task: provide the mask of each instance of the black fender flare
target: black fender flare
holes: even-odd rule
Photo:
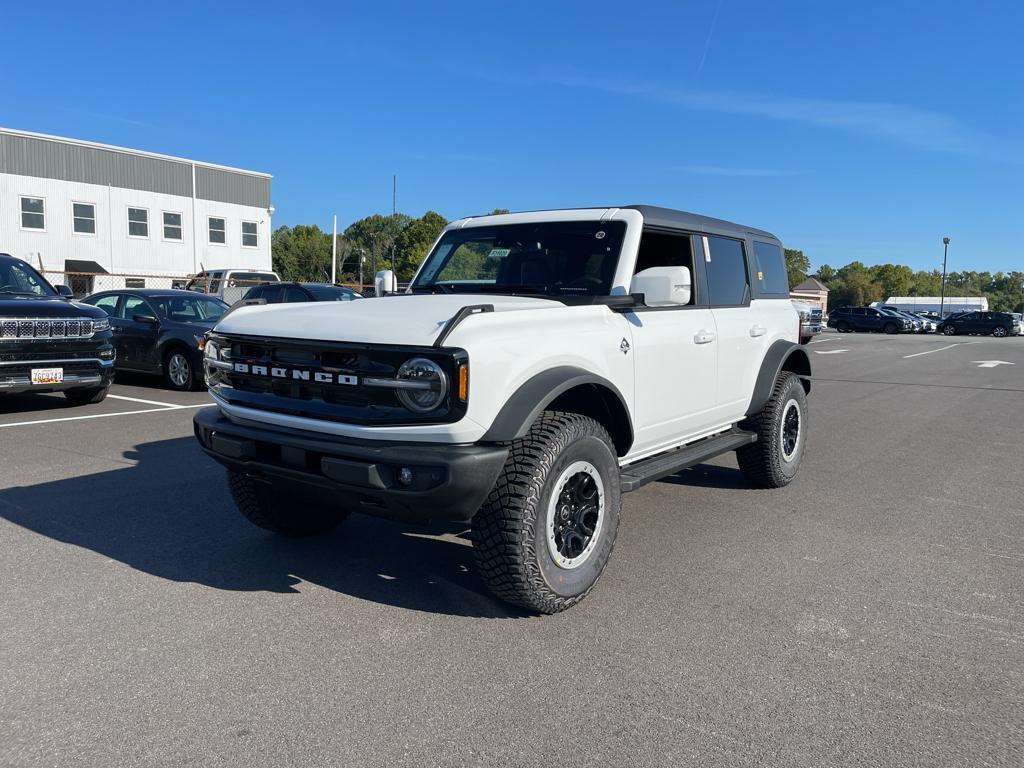
[[[595,385],[608,391],[618,400],[628,424],[628,442],[631,443],[633,434],[631,413],[622,394],[614,384],[601,376],[575,366],[559,366],[538,373],[523,383],[506,401],[483,436],[480,442],[507,442],[523,437],[543,410],[563,393],[582,385]]]
[[[783,370],[789,370],[799,375],[806,393],[810,392],[811,367],[808,354],[799,344],[784,340],[777,340],[769,348],[762,362],[755,384],[753,394],[745,415],[751,416],[761,411],[769,399],[776,380]]]

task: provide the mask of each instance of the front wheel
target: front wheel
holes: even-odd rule
[[[188,353],[181,348],[170,350],[164,357],[164,378],[169,388],[178,391],[187,391],[195,388],[196,373]]]
[[[850,332],[851,329],[849,323],[845,321],[841,321],[837,323],[836,329],[840,333],[845,333]]]
[[[884,326],[884,332],[890,335],[897,334],[899,329],[895,323],[889,323]]]
[[[947,325],[943,327],[943,334],[947,336],[952,336],[956,335],[956,328],[951,325]]]
[[[740,471],[751,485],[762,488],[778,488],[789,484],[795,477],[802,459],[806,443],[807,417],[807,403],[805,390],[798,376],[791,372],[783,372],[778,378],[768,401],[760,412],[741,423],[741,428],[755,432],[758,437],[757,441],[736,451]]]
[[[608,432],[593,419],[578,414],[549,411],[542,414],[524,437],[513,442],[503,469],[486,501],[473,519],[471,534],[478,571],[495,596],[534,611],[550,614],[564,610],[581,601],[597,582],[611,553],[616,536],[621,503],[617,455]]]

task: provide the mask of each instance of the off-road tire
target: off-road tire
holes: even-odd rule
[[[257,480],[239,471],[227,470],[227,477],[230,493],[238,509],[245,518],[258,527],[283,535],[300,536],[325,533],[333,529],[348,516],[348,512],[327,507],[320,501],[306,497],[302,491],[291,486],[277,487]]]
[[[605,428],[589,417],[567,412],[544,411],[524,437],[513,442],[507,459],[493,489],[472,521],[471,534],[477,568],[484,581],[497,597],[530,610],[548,614],[562,611],[581,601],[594,586],[601,574],[614,546],[621,503],[619,468],[614,444]],[[571,569],[562,569],[554,560],[548,546],[547,515],[552,493],[561,474],[577,461],[588,461],[598,472],[603,488],[602,526],[595,536],[593,550],[585,561]]]
[[[791,372],[782,372],[776,381],[771,396],[761,411],[740,424],[741,428],[754,432],[759,436],[757,441],[736,451],[739,467],[746,480],[753,486],[759,488],[780,488],[786,486],[794,479],[806,447],[807,425],[807,405],[806,394],[798,376]],[[799,410],[799,429],[796,447],[788,460],[785,454],[782,435],[783,419],[789,403],[795,401]]]
[[[64,394],[67,400],[75,406],[100,403],[106,398],[109,391],[109,386],[100,388],[65,390]]]

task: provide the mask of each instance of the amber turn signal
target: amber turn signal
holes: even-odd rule
[[[459,365],[458,370],[458,381],[457,394],[460,401],[465,402],[468,400],[468,365],[464,363]]]

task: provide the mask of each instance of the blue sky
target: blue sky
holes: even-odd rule
[[[547,1],[533,3],[185,3],[154,5],[19,3],[5,6],[0,68],[5,73],[0,125],[135,147],[274,173],[275,224],[315,223],[327,229],[335,212],[340,226],[368,213],[391,211],[391,174],[398,174],[399,210],[415,215],[432,208],[451,218],[501,207],[521,209],[648,202],[733,219],[776,232],[788,246],[803,248],[814,264],[897,261],[925,270],[941,264],[941,236],[951,236],[950,269],[1024,269],[1024,253],[1014,228],[1024,213],[1024,48],[1024,4],[1017,2],[740,2],[736,0],[621,4]]]

